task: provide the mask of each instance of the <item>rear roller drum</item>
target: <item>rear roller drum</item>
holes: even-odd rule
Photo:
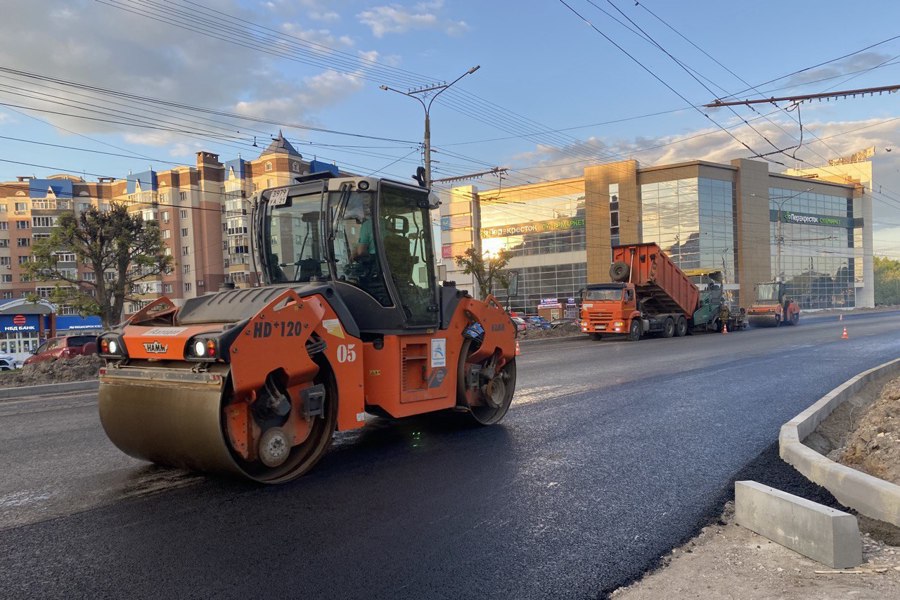
[[[473,340],[468,338],[464,341],[460,354],[460,361],[458,369],[458,405],[467,407],[472,417],[481,425],[490,425],[498,423],[507,413],[515,391],[516,379],[516,366],[514,357],[505,362],[498,370],[493,362],[498,359],[492,357],[480,363],[471,363],[466,360],[472,351]]]

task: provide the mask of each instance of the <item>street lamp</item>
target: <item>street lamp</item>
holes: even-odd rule
[[[405,92],[383,84],[379,88],[385,91],[392,91],[415,99],[422,105],[425,113],[424,144],[425,180],[425,184],[426,188],[430,189],[432,180],[431,173],[431,152],[430,129],[430,109],[432,104],[436,97],[444,91],[452,86],[465,76],[472,74],[480,68],[480,65],[476,65],[468,70],[448,84],[442,84],[430,86],[419,89],[412,89]],[[429,97],[427,102],[418,96],[417,94],[427,95],[432,92],[436,92]]]
[[[786,202],[804,193],[812,191],[812,188],[807,188],[790,196],[784,197],[774,197],[770,199],[778,202],[777,224],[776,231],[776,281],[780,282],[783,278],[781,266],[782,245],[784,240],[783,235],[783,207]],[[756,194],[751,194],[751,196],[756,196]]]

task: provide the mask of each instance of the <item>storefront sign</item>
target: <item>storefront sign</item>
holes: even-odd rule
[[[484,228],[481,229],[481,238],[487,238],[502,237],[535,233],[542,233],[565,230],[577,229],[585,227],[585,220],[582,216],[577,218],[569,218],[508,225],[500,227]]]
[[[861,226],[861,223],[857,224],[858,219],[851,219],[840,217],[829,216],[808,214],[791,211],[785,211],[781,213],[782,222],[788,223],[837,227],[841,227],[845,228]],[[778,221],[778,210],[770,210],[770,221]]]
[[[26,315],[19,314],[15,315],[0,315],[0,331],[5,332],[36,332],[39,328],[39,315]]]

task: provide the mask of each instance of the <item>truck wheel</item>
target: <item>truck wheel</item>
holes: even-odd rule
[[[628,341],[638,341],[641,336],[641,326],[638,320],[632,320],[628,335],[627,337]]]
[[[791,317],[790,324],[794,326],[798,325],[799,321],[799,313],[794,313]]]
[[[675,337],[684,337],[687,333],[687,321],[684,316],[680,316],[677,320],[675,328]]]
[[[629,266],[624,262],[618,261],[613,263],[610,267],[609,273],[612,280],[616,282],[626,282],[629,277]]]
[[[674,336],[675,332],[675,321],[671,318],[667,318],[664,324],[663,335],[664,338],[670,338]]]

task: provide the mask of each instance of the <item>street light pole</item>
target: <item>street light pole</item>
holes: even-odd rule
[[[433,102],[441,93],[452,86],[464,77],[477,71],[481,65],[476,65],[468,70],[448,84],[442,84],[430,86],[419,89],[412,89],[404,92],[383,84],[379,88],[385,91],[392,91],[415,99],[422,105],[425,114],[424,139],[425,186],[430,189],[432,181],[431,172],[431,144],[430,121],[430,109]],[[425,95],[428,99],[427,103],[421,98],[417,94]],[[426,96],[431,92],[435,92],[430,97]]]
[[[774,197],[770,199],[778,202],[777,222],[776,231],[776,282],[781,282],[783,277],[781,266],[781,262],[783,239],[783,207],[786,202],[804,193],[812,191],[812,188],[808,188],[787,197]],[[757,197],[755,193],[750,196]]]
[[[783,219],[782,215],[783,211],[783,207],[786,202],[804,193],[810,192],[812,188],[808,188],[790,196],[783,198],[779,203],[777,218],[777,234],[776,245],[777,249],[776,258],[776,281],[781,282],[783,279],[783,275],[781,267],[781,262],[783,239]]]

